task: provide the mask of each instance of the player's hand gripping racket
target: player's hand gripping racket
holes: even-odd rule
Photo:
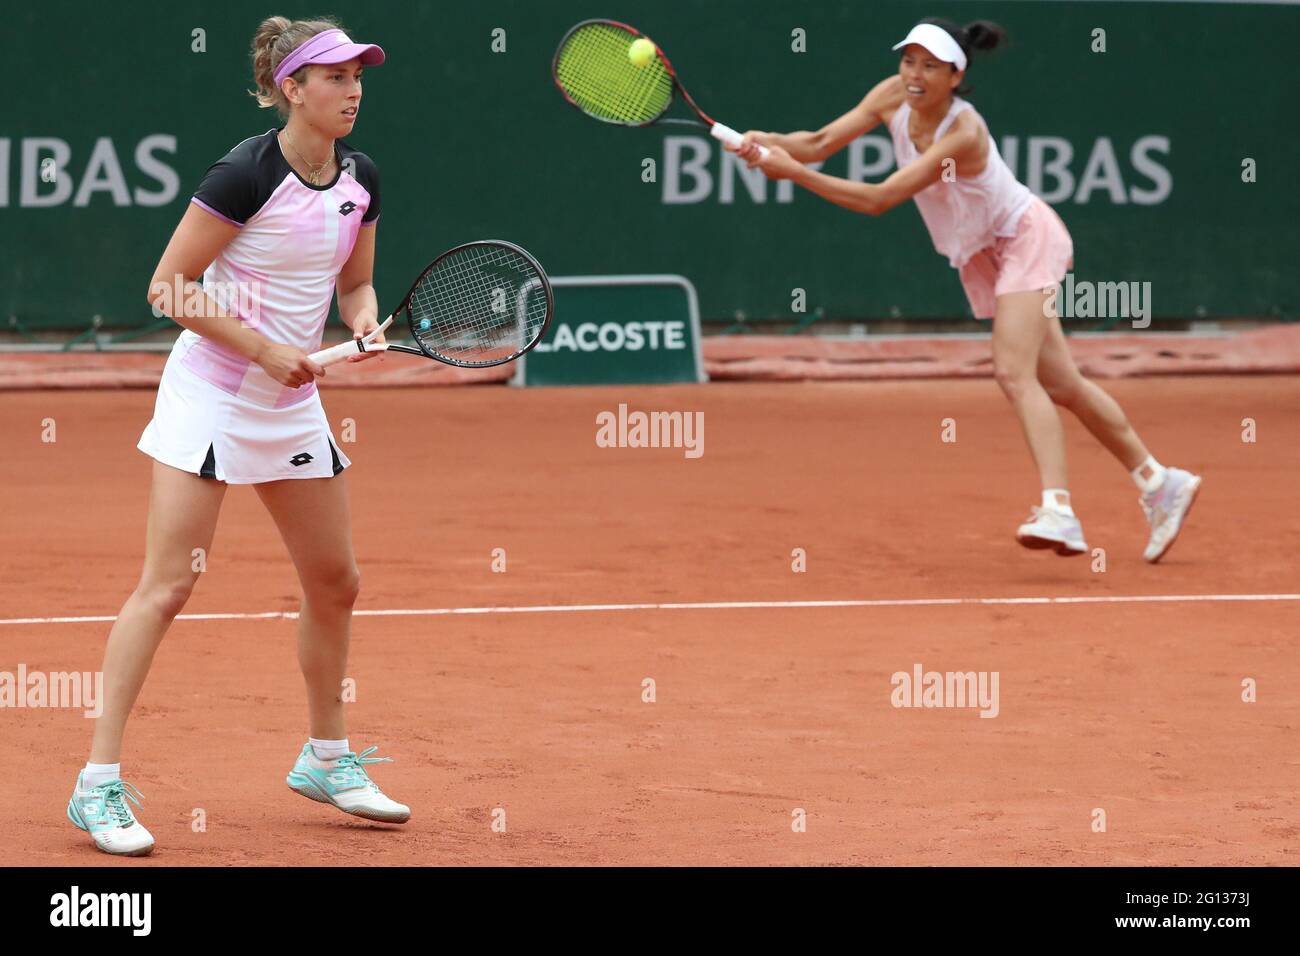
[[[643,65],[637,66],[630,55],[632,44],[644,36],[634,28],[617,21],[594,19],[577,24],[562,39],[553,59],[552,70],[554,80],[567,101],[589,116],[605,122],[628,126],[645,126],[662,123],[702,126],[708,129],[713,137],[735,150],[742,144],[743,136],[733,129],[712,119],[700,109],[683,86],[662,50],[655,44],[653,56]],[[665,117],[677,92],[699,119]],[[765,159],[770,150],[760,144],[760,153]]]
[[[322,366],[332,365],[360,352],[399,351],[422,356],[459,367],[489,367],[512,361],[532,349],[542,338],[553,316],[553,295],[549,280],[539,263],[521,247],[505,241],[476,241],[453,248],[439,256],[422,272],[403,301],[379,327],[362,338],[318,351],[309,357]],[[372,341],[405,311],[415,347]]]

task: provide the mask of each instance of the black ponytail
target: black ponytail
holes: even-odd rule
[[[970,48],[965,50],[969,57],[971,50],[989,51],[994,49],[1006,42],[1007,36],[1005,29],[995,22],[984,20],[978,20],[967,24],[963,29]]]
[[[918,22],[925,24],[931,24],[946,30],[958,44],[967,58],[968,68],[974,51],[990,51],[1007,43],[1007,35],[1005,29],[993,21],[983,20],[972,21],[963,27],[948,19],[937,17],[927,17]],[[964,85],[953,91],[958,95],[967,95],[972,89]]]

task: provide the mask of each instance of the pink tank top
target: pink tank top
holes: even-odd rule
[[[953,182],[937,181],[916,194],[914,198],[937,251],[947,257],[954,268],[960,268],[981,249],[993,244],[996,238],[1014,235],[1020,218],[1031,202],[1032,193],[1014,177],[989,135],[988,159],[984,170],[975,177],[959,177]],[[916,160],[920,154],[908,133],[911,106],[903,103],[889,122],[898,169]],[[960,113],[974,108],[966,101],[954,95],[950,110],[935,131],[934,142],[940,140]]]

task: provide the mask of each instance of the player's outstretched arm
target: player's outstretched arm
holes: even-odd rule
[[[958,123],[916,160],[878,184],[856,182],[815,171],[800,163],[783,149],[770,147],[769,157],[750,164],[759,166],[771,179],[790,179],[831,202],[853,211],[871,215],[878,215],[906,201],[941,178],[949,171],[955,176],[957,165],[978,155],[982,131],[977,124]]]
[[[901,78],[895,75],[882,80],[851,110],[814,132],[800,131],[785,134],[752,130],[745,133],[738,155],[747,160],[758,157],[755,144],[780,147],[801,163],[821,162],[833,155],[849,143],[881,123],[885,113],[897,108],[903,100],[903,88]]]

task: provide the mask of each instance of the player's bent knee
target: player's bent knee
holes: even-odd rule
[[[1082,379],[1062,383],[1056,382],[1044,383],[1044,387],[1054,404],[1067,408],[1073,407],[1079,399]]]
[[[1018,370],[1012,370],[995,365],[994,376],[998,385],[1008,398],[1014,400],[1023,395],[1031,386],[1034,381],[1033,377]]]
[[[164,619],[171,620],[181,613],[193,592],[195,580],[193,577],[171,581],[155,581],[141,582],[136,592],[149,608]]]

